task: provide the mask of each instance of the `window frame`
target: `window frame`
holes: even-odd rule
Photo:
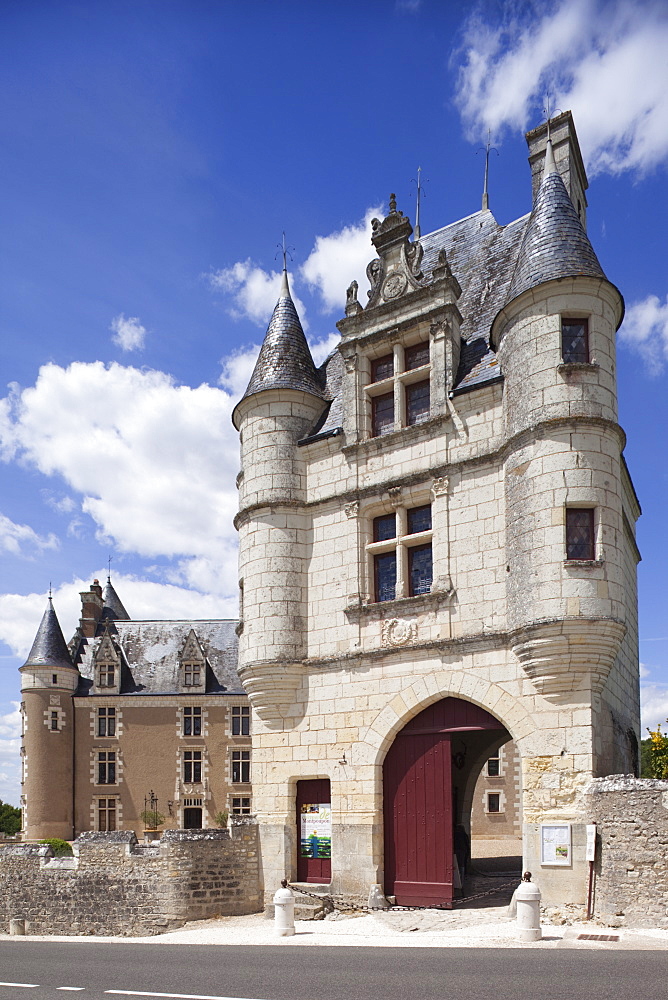
[[[230,718],[230,732],[232,736],[241,736],[243,737],[250,736],[250,706],[232,706]]]
[[[189,748],[183,751],[182,765],[183,783],[189,785],[202,783],[203,769],[203,752],[201,748]]]
[[[95,799],[95,822],[97,831],[102,832],[115,832],[118,828],[118,822],[119,800],[117,796],[101,798]],[[105,817],[104,824],[100,821],[103,814]]]
[[[104,750],[96,750],[96,785],[118,785],[118,761],[116,751]]]
[[[203,664],[194,661],[190,662],[185,662],[181,664],[183,675],[183,686],[187,688],[200,688],[202,685],[202,678]]]
[[[501,777],[501,762],[499,754],[488,758],[486,764],[486,777]],[[495,765],[490,769],[491,764]]]
[[[486,793],[485,810],[488,815],[497,815],[503,812],[502,811],[501,791],[487,791]],[[496,804],[495,808],[492,807],[492,801],[494,800]]]
[[[382,520],[391,516],[390,512],[369,512],[370,516],[369,541],[366,545],[368,564],[367,570],[372,599],[372,603],[379,604],[410,597],[419,597],[432,592],[434,581],[433,548],[433,503],[415,502],[410,498],[407,503],[394,508],[395,526],[395,536],[381,539],[376,538],[378,525]],[[431,552],[431,577],[428,589],[414,592],[412,577],[413,550],[426,550],[428,547]],[[410,511],[424,511],[427,507],[430,511],[429,528],[419,531],[410,531]],[[394,574],[393,596],[388,596],[380,596],[385,590],[380,578],[384,561],[388,566],[392,565],[393,556]]]
[[[561,354],[561,359],[563,364],[591,364],[591,356],[589,332],[589,322],[588,317],[561,316],[561,338],[560,342]],[[583,330],[582,340],[584,345],[583,349],[579,352],[574,349],[574,344],[578,338],[573,337],[568,347],[566,345],[566,337],[565,326],[581,326]]]
[[[202,710],[201,706],[184,706],[182,709],[182,714],[181,735],[189,737],[202,735]]]
[[[377,367],[382,361],[387,362],[390,356],[387,351],[376,356],[367,356],[368,368],[367,381],[363,388],[364,400],[366,404],[368,436],[372,438],[380,437],[410,426],[416,426],[430,419],[432,414],[432,394],[433,346],[428,338],[422,338],[407,344],[395,343],[392,348],[393,366],[392,373],[378,379]],[[426,387],[428,404],[414,420],[410,418],[410,398],[418,387]],[[389,421],[380,424],[378,411],[380,402],[387,402],[392,398],[392,427]],[[412,354],[426,347],[428,361],[412,366]]]
[[[251,796],[232,796],[230,804],[230,813],[233,815],[249,815],[252,813]]]
[[[116,664],[105,661],[97,664],[98,670],[98,687],[103,688],[112,688],[116,686]]]
[[[116,707],[98,707],[96,717],[96,738],[116,738]]]
[[[596,506],[570,506],[565,507],[565,562],[593,563],[597,561],[597,527]],[[576,519],[574,515],[582,515],[587,513],[588,529],[589,537],[584,542],[574,537],[576,532],[581,529],[572,523]],[[575,546],[588,544],[587,555],[577,554]]]
[[[239,749],[231,751],[231,780],[232,784],[249,784],[251,780],[251,751]]]

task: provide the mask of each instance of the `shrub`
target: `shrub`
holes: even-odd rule
[[[53,852],[55,857],[69,857],[73,856],[73,851],[70,843],[60,838],[48,838],[40,841],[40,843],[50,846]]]

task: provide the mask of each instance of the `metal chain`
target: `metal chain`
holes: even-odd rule
[[[288,887],[298,893],[331,905],[332,909],[367,912],[408,911],[435,910],[450,910],[456,906],[460,906],[469,902],[492,895],[517,884],[517,878],[512,879],[483,892],[461,898],[453,901],[450,905],[442,904],[435,904],[431,906],[421,906],[415,905],[411,906],[397,904],[386,907],[372,907],[365,904],[347,903],[330,895],[322,895],[305,890],[287,881]]]

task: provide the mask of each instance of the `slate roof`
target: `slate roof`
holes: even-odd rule
[[[489,334],[493,319],[505,303],[518,251],[529,219],[527,215],[505,226],[500,226],[489,209],[484,209],[421,238],[424,254],[422,265],[423,274],[429,277],[436,264],[440,250],[445,249],[449,264],[463,291],[457,304],[462,315],[461,334],[463,341],[459,367],[455,383],[455,391],[467,389],[499,378],[500,372],[495,354],[489,347]]]
[[[517,260],[508,295],[508,302],[526,291],[548,281],[567,277],[586,276],[606,279],[605,275],[559,173],[546,167],[546,175],[541,182]]]
[[[297,311],[291,298],[286,275],[284,271],[283,287],[269,324],[252,376],[242,399],[264,390],[285,388],[302,390],[324,399],[322,382],[315,368]]]
[[[130,618],[111,582],[109,576],[103,594],[104,609],[103,610],[103,617],[110,618],[114,620],[129,620]],[[111,613],[105,615],[107,611]]]
[[[57,668],[67,667],[73,669],[73,664],[50,596],[46,609],[24,666],[45,666]]]
[[[237,622],[232,620],[170,621],[128,621],[116,621],[111,631],[112,637],[122,653],[121,693],[137,695],[172,694],[179,692],[179,653],[191,629],[195,631],[207,659],[206,694],[244,694],[237,671],[238,639],[235,630]],[[81,660],[79,667],[83,680],[77,695],[89,694],[94,675],[93,654],[102,637],[86,640],[80,649]]]

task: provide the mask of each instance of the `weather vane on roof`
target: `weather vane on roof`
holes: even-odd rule
[[[112,558],[111,553],[108,557],[108,579],[110,579],[110,570]]]
[[[476,152],[485,152],[484,189],[482,199],[482,209],[484,210],[489,209],[488,182],[489,166],[489,154],[493,151],[500,155],[498,150],[494,147],[491,146],[491,131],[488,127],[487,142],[484,147],[480,147]]]
[[[546,94],[546,106],[543,110],[543,114],[545,117],[547,124],[547,140],[551,140],[550,127],[551,118],[558,112],[561,113],[561,109],[557,108],[550,108],[550,95]]]
[[[421,198],[427,194],[423,190],[421,177],[422,169],[419,165],[417,171],[417,180],[413,178],[411,182],[416,184],[416,215],[414,231],[414,238],[416,241],[420,239],[421,234],[420,221]],[[429,183],[428,178],[424,183]]]
[[[50,580],[49,587],[49,600],[53,599],[52,598],[52,584]]]
[[[292,253],[296,248],[287,245],[285,231],[282,232],[282,242],[276,245],[282,255],[283,263],[283,270],[287,272],[287,258],[289,257],[291,261],[293,260]],[[277,252],[275,259],[280,255]]]

